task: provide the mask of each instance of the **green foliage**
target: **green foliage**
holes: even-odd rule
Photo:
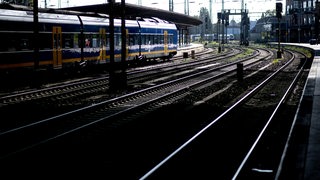
[[[276,10],[275,9],[273,10],[267,10],[264,15],[266,17],[274,17],[276,14]]]
[[[230,57],[230,61],[232,61],[244,58],[245,57],[252,55],[254,52],[254,50],[250,48],[245,48],[244,52],[235,56],[231,58]]]
[[[307,48],[300,47],[294,46],[287,46],[286,49],[288,49],[299,52],[305,55],[306,55],[307,58],[311,58],[312,56],[312,50],[311,50]]]

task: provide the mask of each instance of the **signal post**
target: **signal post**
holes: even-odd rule
[[[276,16],[278,20],[278,45],[277,58],[281,58],[282,56],[281,57],[280,44],[280,39],[281,35],[280,37],[281,32],[280,27],[280,22],[282,15],[281,16],[282,10],[282,3],[276,3]]]

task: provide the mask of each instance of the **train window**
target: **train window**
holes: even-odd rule
[[[93,47],[95,48],[100,47],[100,42],[99,35],[97,34],[93,34],[92,37],[92,47]]]
[[[140,43],[141,45],[142,40],[142,36],[136,35],[135,36],[135,44],[139,45]]]
[[[40,37],[39,44],[40,49],[51,49],[52,47],[52,34],[48,33],[40,33],[39,36]]]
[[[153,43],[151,44],[158,44],[158,39],[157,35],[153,35]]]
[[[164,36],[162,35],[158,36],[160,37],[160,44],[164,44]]]
[[[6,46],[4,42],[3,44],[4,41],[5,43],[7,38],[5,37],[8,36],[4,33],[0,33],[0,38],[2,42],[3,43],[0,43],[0,51],[5,51],[6,50]]]
[[[153,37],[150,35],[148,35],[145,43],[146,45],[150,45],[152,40],[153,43]]]
[[[106,36],[104,35],[100,35],[99,40],[98,38],[99,47],[106,47]]]
[[[134,41],[135,37],[134,35],[129,35],[129,45],[132,46],[136,43]]]
[[[29,39],[21,39],[20,41],[20,45],[19,45],[21,50],[28,50],[30,47],[30,43]]]
[[[72,44],[72,39],[68,38],[64,39],[63,43],[64,41],[63,48],[72,48],[73,47]]]
[[[75,48],[79,48],[79,41],[78,34],[74,34],[73,39],[73,47]]]
[[[121,38],[120,34],[115,34],[114,40],[115,46],[121,46]]]
[[[85,34],[84,37],[85,37],[84,40],[84,46],[85,48],[89,48],[92,47],[92,39],[91,35],[87,34]]]
[[[95,47],[99,47],[99,42],[100,44],[98,37],[99,39],[99,35],[95,34],[86,34],[84,40],[85,40],[84,43],[85,44],[84,47],[89,48]]]
[[[107,34],[106,37],[106,46],[108,47],[109,46],[110,38],[109,34]]]
[[[159,38],[157,34],[155,37],[154,35],[154,44],[159,44]]]
[[[156,44],[156,37],[157,36],[153,35],[149,37],[151,37],[151,44]]]
[[[64,34],[63,37],[62,41],[63,43],[63,48],[73,48],[73,44],[74,42],[72,38],[74,37],[70,34]]]
[[[151,40],[151,36],[150,35],[146,35],[145,37],[145,41],[143,42],[145,45],[149,45]]]
[[[99,47],[98,39],[97,38],[93,38],[92,41],[92,47]]]
[[[5,48],[5,50],[12,51],[16,51],[17,49],[17,44],[16,39],[12,38],[11,38],[6,41],[5,42],[9,43],[7,44],[8,46],[9,47]],[[4,44],[6,43],[1,43]]]
[[[91,41],[91,39],[89,38],[85,38],[85,47],[90,48],[92,46]]]
[[[16,34],[16,35],[15,39],[16,38],[18,43],[17,44],[17,50],[32,50],[33,48],[33,44],[32,42],[33,38],[33,34],[25,33],[23,34]]]
[[[172,44],[173,42],[173,35],[169,35],[168,38],[168,44]]]
[[[7,51],[7,44],[2,42],[4,42],[8,42],[7,38],[8,40],[7,36],[8,38],[7,34],[2,33],[4,34],[0,33],[0,40],[1,38],[2,43],[0,43],[0,51]]]
[[[148,36],[143,36],[142,34],[141,39],[141,43],[140,41],[141,45],[145,45],[147,40],[148,40]]]
[[[139,36],[135,35],[132,35],[130,38],[130,43],[131,45],[135,45],[139,44]]]
[[[79,34],[78,41],[77,43],[80,48],[85,46],[83,45],[85,44],[83,38],[81,38],[81,34],[80,36]]]

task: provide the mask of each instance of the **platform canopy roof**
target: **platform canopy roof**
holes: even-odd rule
[[[156,8],[152,8],[126,3],[125,6],[125,14],[126,18],[147,17],[157,17],[164,20],[172,22],[181,27],[185,27],[196,26],[202,24],[202,21],[197,18],[193,17],[183,14],[164,10]],[[81,6],[77,6],[73,7],[63,8],[60,10],[69,10],[83,12],[90,12],[106,14],[110,14],[109,10],[110,8],[110,4],[108,3],[102,3],[104,4],[100,4]],[[121,9],[121,3],[117,2],[112,6],[114,6],[113,11],[115,17],[120,17]]]
[[[197,18],[193,17],[183,14],[164,10],[156,8],[152,8],[126,3],[125,6],[125,15],[127,19],[135,19],[138,17],[146,18],[151,17],[155,17],[169,21],[174,23],[180,28],[184,28],[192,26],[196,26],[202,24],[202,21]],[[63,8],[56,9],[46,8],[48,9],[43,8],[39,8],[39,12],[57,13],[66,14],[80,15],[91,16],[101,16],[98,14],[110,14],[109,10],[111,5],[108,3],[104,3],[102,4],[89,5],[83,6],[79,6]],[[4,3],[0,3],[0,8],[8,9],[32,11],[32,7],[23,6],[12,4]],[[113,8],[114,17],[119,18],[121,15],[122,8],[121,7],[121,3],[117,2],[113,4]]]

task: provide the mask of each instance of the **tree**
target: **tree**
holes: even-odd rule
[[[204,34],[211,34],[213,31],[213,26],[212,22],[208,9],[204,7],[203,6],[200,10],[199,16],[195,16],[198,18],[203,22],[201,25],[194,27],[189,28],[190,35],[191,34],[200,34],[202,39],[204,38]]]
[[[264,15],[264,17],[272,17],[276,16],[276,10],[275,9],[273,10],[267,10]]]

